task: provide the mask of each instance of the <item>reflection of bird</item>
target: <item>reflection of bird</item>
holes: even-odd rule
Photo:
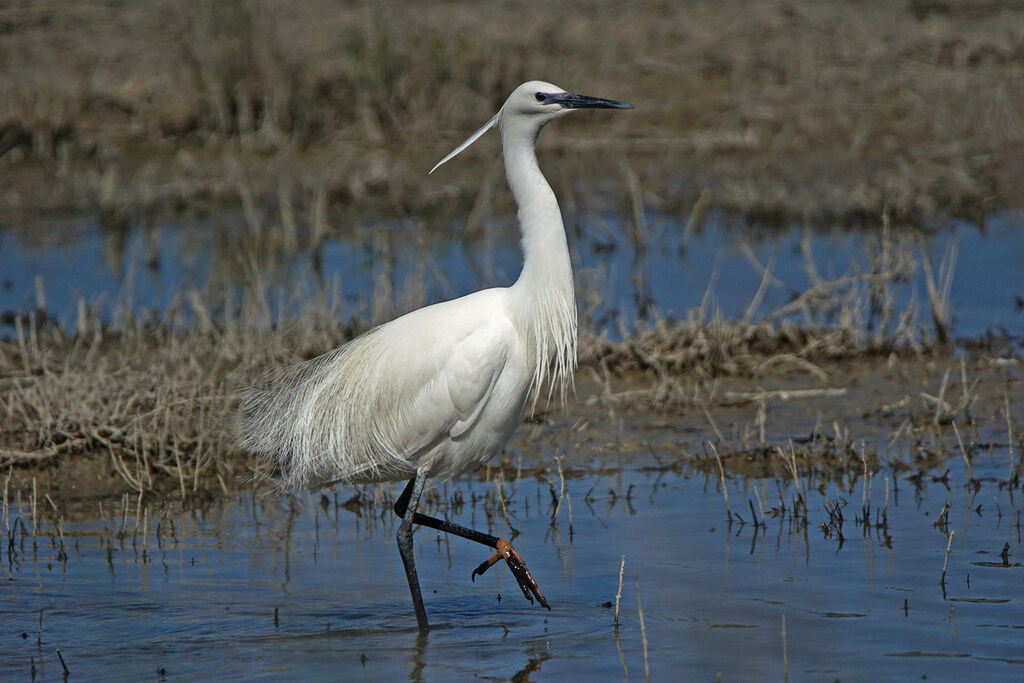
[[[629,104],[568,93],[549,83],[534,81],[516,87],[498,113],[430,172],[462,151],[494,125],[500,125],[507,177],[519,209],[525,263],[520,278],[510,287],[489,289],[419,309],[373,329],[330,353],[270,376],[265,386],[244,391],[238,437],[241,447],[277,462],[289,484],[322,484],[330,482],[382,482],[411,478],[393,508],[402,519],[397,537],[421,631],[428,628],[414,563],[411,526],[418,523],[495,548],[495,554],[473,571],[473,578],[504,558],[527,599],[549,606],[523,562],[507,541],[415,512],[427,476],[450,478],[498,455],[521,419],[528,395],[546,380],[564,392],[576,364],[576,316],[572,272],[560,210],[555,197],[538,166],[533,145],[543,125],[573,110],[584,108],[633,108]]]

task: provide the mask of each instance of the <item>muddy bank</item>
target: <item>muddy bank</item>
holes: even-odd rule
[[[3,9],[0,51],[5,78],[0,86],[0,209],[9,228],[25,224],[36,210],[102,211],[115,217],[126,211],[175,211],[244,198],[325,198],[332,212],[398,216],[463,215],[480,195],[480,178],[502,179],[491,170],[495,148],[475,148],[463,162],[427,183],[425,173],[441,155],[492,114],[512,85],[534,77],[637,104],[630,117],[588,121],[585,129],[568,126],[541,146],[556,191],[621,191],[598,183],[613,170],[636,179],[646,202],[662,210],[689,210],[697,200],[770,217],[853,218],[882,212],[911,217],[938,212],[976,212],[997,205],[1020,206],[1024,135],[1019,114],[1024,108],[1024,9],[1014,4],[868,2],[852,6],[806,2],[649,3],[556,8],[539,3],[502,8],[459,1],[408,11],[401,3],[304,3],[299,7],[231,2],[186,7],[152,0],[128,5],[59,6],[30,3]]]

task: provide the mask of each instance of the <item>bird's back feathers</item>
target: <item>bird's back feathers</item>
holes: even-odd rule
[[[240,447],[268,458],[279,466],[288,485],[310,485],[331,481],[370,482],[409,478],[421,465],[429,465],[434,476],[450,477],[494,455],[521,417],[531,374],[521,340],[503,309],[507,289],[493,289],[420,309],[380,326],[322,356],[267,376],[262,385],[241,392]]]

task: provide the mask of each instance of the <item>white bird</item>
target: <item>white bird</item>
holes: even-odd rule
[[[264,386],[243,391],[238,432],[240,447],[276,463],[287,485],[383,482],[410,479],[393,508],[402,519],[397,536],[420,630],[428,629],[412,551],[412,524],[421,524],[475,541],[495,549],[495,554],[472,572],[471,579],[502,559],[506,560],[526,598],[551,609],[522,560],[507,541],[415,512],[427,476],[449,479],[500,454],[522,417],[528,397],[546,381],[563,395],[576,367],[576,314],[572,270],[559,205],[537,162],[534,144],[543,125],[579,108],[630,109],[632,104],[573,94],[547,82],[531,81],[516,87],[496,115],[431,169],[431,174],[497,124],[500,129],[507,178],[518,208],[524,258],[521,275],[511,287],[488,289],[413,311],[369,331],[325,355],[269,376]]]

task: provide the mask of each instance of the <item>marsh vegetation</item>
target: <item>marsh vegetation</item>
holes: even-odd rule
[[[1021,627],[1017,584],[1024,443],[1020,186],[1024,96],[1024,11],[974,3],[644,3],[536,11],[455,2],[426,7],[413,19],[399,4],[231,3],[54,6],[28,2],[0,9],[0,173],[0,474],[5,488],[2,551],[13,624],[0,647],[12,675],[61,674],[56,647],[73,675],[144,652],[145,672],[176,672],[154,649],[191,658],[200,674],[259,674],[274,668],[237,642],[256,630],[261,647],[321,654],[280,664],[287,672],[336,671],[337,661],[381,675],[481,675],[479,662],[449,657],[459,642],[473,642],[507,676],[556,675],[581,655],[550,640],[572,639],[600,677],[674,671],[855,677],[874,672],[929,673],[964,663],[1009,678],[1021,663],[1002,634]],[[561,581],[550,622],[507,599],[493,609],[494,583],[464,595],[471,560],[455,542],[417,543],[443,629],[417,645],[393,547],[392,487],[350,487],[272,496],[272,475],[232,443],[236,389],[272,367],[315,357],[395,314],[515,277],[519,260],[514,212],[493,150],[479,145],[443,175],[424,176],[440,155],[491,115],[510,85],[536,75],[636,103],[636,117],[565,126],[541,145],[540,158],[566,214],[581,319],[580,369],[567,404],[538,402],[499,461],[425,494],[431,512],[519,537],[535,573]],[[118,652],[87,636],[88,607],[110,616],[128,643]],[[213,637],[228,638],[252,669],[210,659]],[[134,637],[133,604],[170,618]],[[62,581],[93,596],[82,613],[68,607]],[[727,668],[737,646],[753,653],[747,668]],[[822,635],[841,649],[830,662],[819,656]],[[882,624],[898,647],[880,648],[874,635]],[[679,641],[711,643],[710,653],[678,649]],[[188,596],[208,589],[203,607]]]

